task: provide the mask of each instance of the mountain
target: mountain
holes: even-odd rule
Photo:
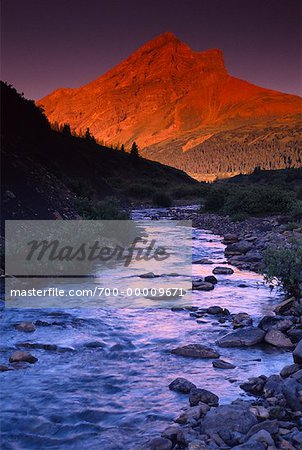
[[[90,137],[81,138],[72,136],[67,127],[60,132],[52,130],[46,117],[33,101],[27,100],[11,86],[1,82],[1,115],[2,119],[1,136],[1,171],[3,212],[2,219],[72,219],[81,217],[90,218],[120,218],[118,210],[128,206],[130,202],[150,202],[161,190],[168,194],[174,189],[186,192],[195,189],[199,190],[199,184],[182,171],[142,158],[134,158],[129,154],[99,145]],[[106,207],[105,201],[109,202]]]
[[[225,67],[223,53],[218,49],[196,52],[176,38],[172,33],[164,33],[144,45],[127,59],[96,80],[77,89],[59,89],[37,102],[42,106],[50,122],[69,123],[77,133],[83,133],[88,128],[97,139],[113,144],[124,144],[129,147],[135,139],[145,156],[182,168],[196,176],[203,174],[231,173],[252,170],[257,164],[266,168],[282,167],[279,156],[288,165],[289,156],[293,165],[299,164],[300,155],[292,154],[292,148],[296,146],[296,137],[300,123],[301,105],[300,97],[262,88],[231,76]],[[235,129],[235,141],[241,149],[239,157],[232,149]],[[274,149],[269,152],[266,148],[272,145]],[[280,141],[280,133],[287,136]],[[235,159],[229,157],[230,153],[235,153]]]

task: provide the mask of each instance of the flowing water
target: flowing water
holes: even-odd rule
[[[4,310],[2,320],[2,357],[0,363],[5,365],[17,342],[27,341],[54,344],[59,346],[61,351],[34,350],[30,351],[38,358],[38,363],[1,374],[2,449],[61,449],[118,450],[132,449],[170,424],[184,406],[188,404],[187,396],[170,391],[167,386],[174,378],[181,376],[217,394],[222,404],[244,395],[238,385],[250,376],[278,373],[283,366],[291,361],[290,353],[266,347],[245,349],[220,349],[222,358],[235,363],[237,367],[233,370],[213,369],[211,360],[194,360],[172,355],[168,349],[190,343],[199,343],[215,347],[216,339],[232,329],[229,323],[221,324],[212,316],[205,316],[200,324],[186,311],[173,312],[169,309],[80,309],[59,310]],[[261,276],[251,272],[234,269],[235,274],[227,276],[218,276],[219,282],[212,292],[193,292],[193,304],[202,307],[217,305],[228,308],[231,313],[245,311],[252,316],[256,324],[261,316],[271,313],[281,294],[273,292],[264,284]],[[192,259],[209,258],[216,263],[224,262],[224,247],[221,243],[221,238],[206,231],[193,229]],[[17,332],[12,325],[19,322],[42,320],[52,326],[39,326],[33,334]],[[156,215],[167,217],[168,210],[134,210],[133,218],[143,219]],[[193,264],[193,276],[209,275],[215,266]],[[98,342],[99,347],[86,345],[92,342]]]

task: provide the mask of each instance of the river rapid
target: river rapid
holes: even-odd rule
[[[168,351],[172,348],[191,343],[198,343],[215,347],[218,338],[232,330],[230,323],[219,323],[214,316],[204,316],[200,324],[187,310],[174,312],[169,309],[80,309],[58,310],[3,310],[1,340],[2,355],[0,363],[5,364],[18,343],[25,341],[56,344],[60,350],[52,351],[40,349],[30,350],[39,362],[14,370],[1,373],[1,383],[2,449],[23,450],[59,449],[120,450],[132,449],[157,434],[177,417],[182,407],[188,404],[187,396],[169,390],[168,385],[177,377],[184,377],[201,387],[209,390],[220,396],[220,403],[225,403],[245,394],[238,385],[249,377],[264,374],[278,373],[283,366],[291,362],[291,353],[267,347],[243,349],[233,348],[220,349],[221,357],[237,366],[234,370],[213,369],[211,360],[195,360],[173,355]],[[282,293],[271,292],[259,274],[234,268],[234,275],[217,275],[219,281],[214,290],[209,292],[194,291],[192,295],[193,305],[204,307],[215,305],[227,308],[231,313],[246,312],[252,316],[256,325],[262,315],[271,314]],[[204,230],[193,229],[192,254],[193,261],[203,258],[209,258],[217,265],[225,262],[223,245],[220,237]],[[133,219],[147,219],[151,217],[169,218],[169,209],[133,210]],[[36,322],[43,321],[45,326],[38,326],[33,334],[17,332],[13,325],[23,321]],[[193,264],[193,277],[211,275],[214,265]]]

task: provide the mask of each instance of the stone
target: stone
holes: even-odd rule
[[[198,260],[196,260],[191,263],[194,264],[201,264],[210,265],[214,264],[214,262],[208,259],[204,258]]]
[[[172,444],[171,440],[167,439],[168,438],[157,437],[148,442],[144,448],[144,450],[168,450],[172,449],[173,444]]]
[[[35,325],[31,322],[21,322],[15,326],[18,331],[29,332],[34,332],[36,329]]]
[[[192,284],[192,290],[206,291],[210,291],[214,289],[214,285],[211,283],[203,281],[196,281],[198,282],[193,281]]]
[[[265,335],[264,331],[257,327],[247,327],[243,328],[240,328],[235,331],[230,333],[218,340],[218,345],[222,347],[243,347],[252,346],[258,344],[262,342]]]
[[[237,235],[233,234],[229,234],[225,235],[222,241],[223,244],[227,245],[235,243],[239,241],[239,239]]]
[[[260,321],[258,327],[265,331],[269,331],[273,329],[276,329],[281,331],[285,331],[293,325],[293,323],[289,320],[281,316],[264,316]]]
[[[212,362],[213,367],[223,369],[234,369],[236,366],[230,363],[220,359],[217,359]]]
[[[206,276],[204,279],[205,282],[208,282],[212,284],[217,284],[218,282],[217,278],[213,275],[208,275],[210,276]]]
[[[240,312],[242,313],[239,313],[232,315],[232,323],[234,328],[239,328],[253,325],[253,320],[250,315],[244,312]]]
[[[301,367],[299,364],[295,363],[294,364],[288,365],[282,368],[282,369],[280,372],[280,374],[282,378],[286,378],[292,375],[298,371]]]
[[[251,250],[252,250],[253,246],[253,243],[243,240],[232,244],[230,244],[226,247],[225,252],[226,255],[238,255],[245,254]]]
[[[285,300],[278,305],[274,310],[276,314],[283,314],[287,311],[290,310],[295,300],[295,298],[293,297],[290,298]]]
[[[176,423],[183,424],[183,425],[189,423],[193,424],[205,414],[210,408],[211,407],[207,405],[203,403],[204,404],[199,404],[195,406],[191,407],[184,408],[184,409],[181,413],[175,420]]]
[[[92,342],[88,342],[84,344],[85,347],[90,348],[104,348],[106,346],[105,343],[104,343],[100,341],[90,341]]]
[[[156,277],[156,276],[153,272],[149,272],[147,273],[142,274],[138,277],[143,278],[151,279]]]
[[[186,444],[186,440],[184,436],[184,434],[181,428],[177,425],[173,425],[168,427],[162,432],[161,436],[164,438],[169,439],[172,443],[173,446],[177,445],[184,445]]]
[[[215,394],[205,389],[195,388],[190,391],[189,398],[189,400],[190,406],[194,406],[198,405],[199,402],[205,403],[210,406],[217,406],[219,403],[219,397]]]
[[[268,377],[262,376],[259,377],[252,377],[247,379],[249,380],[245,382],[241,384],[240,383],[240,388],[249,393],[255,395],[261,395],[265,384]]]
[[[247,434],[247,438],[248,438],[257,433],[261,430],[265,430],[271,435],[277,434],[279,430],[279,426],[278,422],[275,418],[274,420],[266,420],[262,422],[258,423],[251,427]]]
[[[17,362],[27,362],[32,364],[38,361],[39,360],[28,352],[19,351],[15,351],[8,360],[12,363]]]
[[[268,409],[261,405],[255,405],[250,408],[250,410],[257,418],[262,419],[268,419],[269,417],[269,413]]]
[[[176,348],[171,350],[171,353],[174,354],[181,356],[195,358],[211,358],[209,359],[219,358],[219,353],[213,349],[209,347],[199,344],[189,344],[184,346]]]
[[[218,306],[214,305],[216,306],[212,306],[208,308],[207,308],[206,312],[209,314],[213,315],[217,315],[224,314],[224,309],[219,306]]]
[[[260,430],[248,439],[248,441],[240,445],[233,447],[233,450],[270,450],[268,449],[274,450],[276,449],[274,441],[271,436],[269,432],[265,430]]]
[[[301,339],[295,348],[293,352],[293,356],[294,362],[298,364],[302,364],[302,341]]]
[[[201,427],[201,431],[211,436],[213,433],[217,433],[221,434],[221,430],[226,429],[232,433],[236,432],[239,433],[246,434],[251,427],[257,423],[256,417],[251,413],[247,407],[240,405],[231,404],[229,405],[223,405],[216,408],[212,408],[206,415],[202,422]]]
[[[215,267],[212,272],[213,272],[214,275],[218,274],[225,275],[230,275],[234,273],[234,270],[232,268],[228,267],[223,267],[217,266],[219,267]]]
[[[282,382],[283,382],[282,378],[278,375],[272,375],[267,378],[263,390],[266,397],[274,397],[282,392]]]
[[[282,391],[283,395],[286,400],[288,406],[294,411],[298,411],[302,412],[302,404],[299,399],[298,396],[298,392],[300,385],[301,384],[297,382],[297,380],[291,377],[286,379],[282,385]]]
[[[293,346],[292,342],[291,341],[285,334],[278,330],[272,329],[271,330],[267,332],[264,338],[264,341],[269,344],[279,348],[292,348]]]
[[[196,385],[188,380],[184,378],[180,377],[178,377],[169,384],[169,389],[173,391],[184,393],[186,394],[190,392],[192,390],[190,389],[196,388]]]

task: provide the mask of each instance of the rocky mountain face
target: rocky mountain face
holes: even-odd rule
[[[125,144],[127,149],[135,139],[145,156],[184,169],[192,174],[214,174],[252,169],[255,161],[266,168],[280,167],[280,162],[274,161],[274,151],[270,152],[269,160],[273,159],[273,167],[267,167],[267,157],[262,158],[254,145],[255,142],[264,141],[261,152],[265,154],[266,140],[263,129],[281,126],[290,129],[290,138],[281,142],[277,138],[276,153],[284,152],[286,161],[296,146],[296,134],[302,102],[300,97],[262,88],[229,75],[224,63],[223,53],[217,49],[200,52],[192,51],[189,46],[179,40],[171,33],[164,33],[141,47],[127,59],[96,80],[77,89],[59,89],[40,100],[38,104],[44,107],[47,116],[51,122],[68,123],[78,133],[84,132],[88,127],[96,138],[110,144]],[[220,167],[215,156],[215,148],[219,149],[219,160],[223,158],[228,159],[230,140],[230,132],[238,129],[240,137],[238,143],[244,150],[233,168],[227,163]],[[255,155],[250,167],[242,167],[246,154],[252,151]],[[293,165],[299,165],[299,155],[291,158]],[[242,127],[248,127],[248,131],[242,134]],[[202,155],[203,163],[195,164]],[[195,160],[194,164],[190,165],[190,160]]]

